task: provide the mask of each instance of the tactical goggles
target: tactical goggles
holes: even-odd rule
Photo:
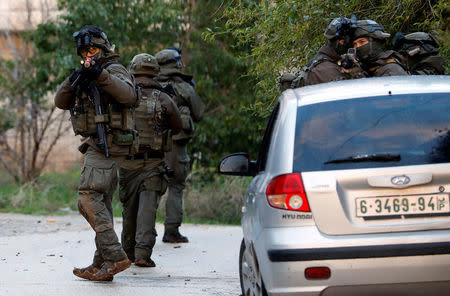
[[[83,57],[92,56],[93,56],[100,52],[100,48],[96,47],[89,46],[81,49],[80,52]]]
[[[83,28],[83,29],[72,34],[75,41],[77,49],[77,53],[81,56],[81,52],[84,48],[93,47],[97,47],[103,44],[107,44],[107,37],[105,33],[101,31],[97,32],[94,30]]]

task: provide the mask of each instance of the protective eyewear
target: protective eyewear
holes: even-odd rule
[[[100,48],[96,47],[89,47],[81,49],[81,55],[85,57],[86,56],[93,56],[100,52]]]

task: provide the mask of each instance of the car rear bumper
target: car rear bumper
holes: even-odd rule
[[[395,245],[383,245],[367,246],[345,247],[324,248],[300,249],[276,249],[268,250],[268,256],[270,261],[275,262],[305,261],[322,260],[350,259],[367,258],[376,258],[391,257],[410,256],[435,255],[450,254],[450,242],[439,242],[437,243],[401,244]]]
[[[320,233],[314,225],[313,227],[274,228],[264,229],[255,244],[256,251],[262,276],[269,295],[416,295],[415,291],[423,291],[437,295],[450,294],[450,231],[445,230],[427,231],[389,234],[330,236]],[[309,267],[323,267],[329,267],[331,271],[331,278],[324,280],[307,280],[304,275],[305,269]]]

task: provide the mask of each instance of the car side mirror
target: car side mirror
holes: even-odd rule
[[[220,174],[228,175],[243,176],[256,176],[256,161],[249,161],[249,155],[246,153],[235,153],[226,156],[222,158],[219,164],[218,170]]]

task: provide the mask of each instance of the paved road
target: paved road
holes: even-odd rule
[[[159,235],[152,257],[157,264],[156,268],[140,268],[133,265],[125,271],[116,275],[112,283],[92,282],[75,277],[72,273],[73,266],[81,267],[89,265],[94,251],[93,232],[81,216],[75,215],[56,217],[31,216],[0,213],[0,295],[43,295],[47,296],[58,295],[68,296],[75,295],[105,295],[112,296],[119,295],[136,296],[143,295],[147,296],[156,295],[172,296],[187,295],[240,295],[238,272],[238,258],[239,246],[242,235],[241,227],[234,226],[183,225],[181,229],[183,234],[187,235],[192,242],[185,244],[163,244]],[[116,233],[120,233],[121,219],[115,220]],[[157,225],[158,234],[163,232],[163,225]]]

